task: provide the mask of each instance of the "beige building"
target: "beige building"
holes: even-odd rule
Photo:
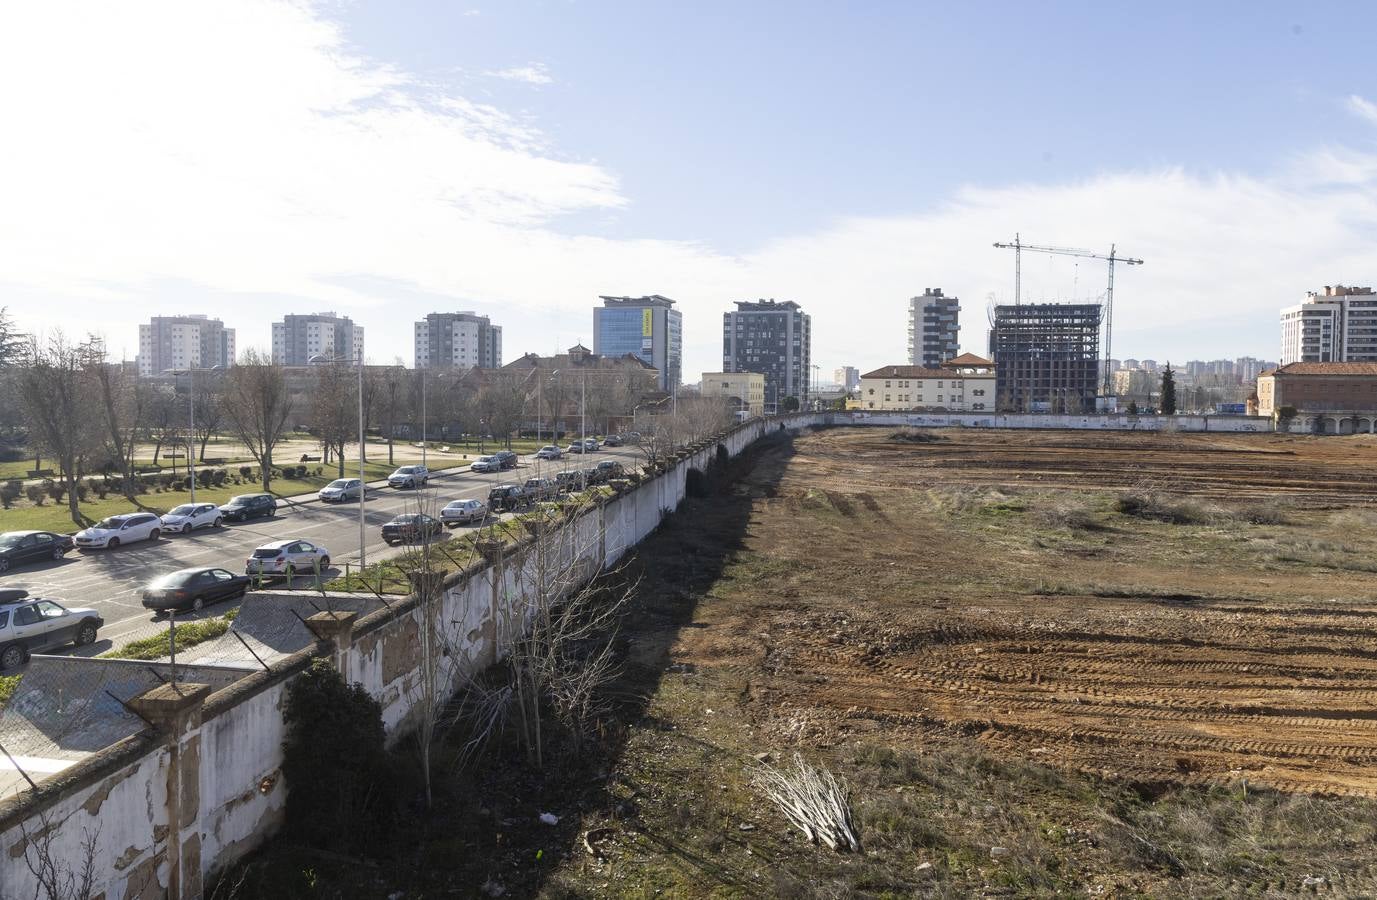
[[[1257,382],[1257,414],[1280,419],[1283,410],[1295,415],[1286,424],[1285,429],[1310,432],[1344,434],[1377,432],[1377,362],[1295,362],[1261,373]]]
[[[745,372],[709,372],[701,374],[700,393],[702,397],[725,397],[734,402],[735,408],[747,410],[751,415],[763,415],[765,404],[765,375],[761,373]]]
[[[996,377],[992,361],[967,353],[947,361],[937,368],[927,368],[919,366],[887,366],[861,376],[860,408],[867,410],[924,410],[958,412],[994,411]]]

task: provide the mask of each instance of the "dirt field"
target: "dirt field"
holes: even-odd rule
[[[793,455],[764,458],[740,489],[758,494],[746,544],[768,571],[754,591],[733,591],[733,603],[701,605],[702,628],[687,630],[673,653],[679,664],[727,668],[749,680],[756,718],[830,742],[849,733],[884,731],[916,742],[933,733],[974,735],[991,748],[1139,782],[1197,781],[1239,777],[1285,790],[1373,796],[1377,787],[1377,444],[1372,440],[945,431],[937,443],[898,444],[882,429],[829,431],[797,440]],[[1200,523],[1174,524],[1116,513],[1116,493],[1146,486],[1177,498],[1197,498]],[[1252,501],[1244,517],[1228,499]]]

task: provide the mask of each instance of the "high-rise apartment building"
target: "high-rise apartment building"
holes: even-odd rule
[[[997,376],[997,398],[999,411],[1020,412],[1086,412],[1095,410],[1101,362],[1098,353],[1102,308],[1098,303],[1072,304],[1041,303],[996,306],[994,323],[989,336],[989,345]]]
[[[306,315],[290,314],[272,325],[272,359],[274,364],[289,366],[305,366],[311,364],[311,359],[318,356],[333,360],[350,361],[364,358],[364,329],[354,324],[350,318],[338,316],[332,311]]]
[[[502,367],[502,327],[492,325],[488,317],[469,312],[433,313],[414,325],[414,364],[416,368],[455,369],[483,368],[493,369]]]
[[[682,314],[673,308],[674,301],[658,294],[636,298],[628,297],[600,296],[604,306],[594,308],[594,355],[612,358],[632,354],[658,370],[660,390],[674,392],[681,383],[682,363]]]
[[[1281,310],[1282,347],[1280,364],[1285,365],[1295,362],[1377,362],[1377,296],[1371,287],[1347,287],[1342,284],[1324,287],[1324,293],[1308,292],[1305,302]]]
[[[801,406],[808,400],[811,357],[811,317],[794,301],[765,300],[736,302],[737,311],[724,313],[723,350],[723,372],[758,372],[765,376],[765,399],[767,412],[779,411],[786,397],[796,397]]]
[[[211,319],[204,315],[185,316],[153,317],[148,324],[139,326],[140,340],[137,361],[138,371],[141,376],[159,375],[170,369],[225,367],[233,365],[236,357],[235,329],[225,328],[220,319]]]
[[[922,295],[911,298],[909,303],[908,348],[910,365],[923,367],[934,368],[957,355],[959,340],[959,320],[960,302],[958,298],[945,296],[941,288],[926,288]]]
[[[860,388],[860,373],[858,368],[853,366],[843,366],[834,369],[834,383],[844,391],[848,393],[854,392]]]

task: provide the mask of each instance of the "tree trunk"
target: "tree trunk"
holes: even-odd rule
[[[393,451],[393,438],[389,430],[388,441],[388,463],[389,467],[394,466]]]
[[[199,458],[201,462],[204,462],[205,458],[206,449],[210,435],[208,431],[200,442],[200,449]]]
[[[345,475],[345,462],[344,445],[342,441],[338,448],[337,456],[338,468],[338,477],[343,478]]]
[[[266,493],[270,491],[272,458],[271,453],[264,454],[261,469],[261,476],[263,491]]]

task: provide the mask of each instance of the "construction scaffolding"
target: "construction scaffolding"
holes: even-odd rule
[[[1035,412],[1075,413],[1095,411],[1099,363],[1099,339],[1103,308],[1097,303],[997,305],[992,311],[989,350],[996,370],[996,395],[999,410],[1003,412]]]

